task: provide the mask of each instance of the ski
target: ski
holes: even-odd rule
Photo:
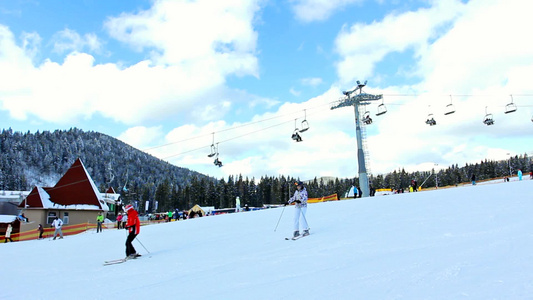
[[[300,235],[295,237],[290,238],[286,237],[288,238],[285,238],[285,240],[297,240],[306,236],[308,235],[303,236],[305,235]]]
[[[106,261],[105,260],[104,265],[110,265],[122,263],[126,261],[128,259],[115,259],[117,260],[112,260]]]
[[[134,257],[128,257],[121,259],[112,260],[106,261],[105,260],[104,265],[110,265],[123,263],[127,261],[127,260],[136,259],[142,255],[138,255]]]

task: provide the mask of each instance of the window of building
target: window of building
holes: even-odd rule
[[[69,214],[68,212],[64,212],[63,217],[63,223],[66,224],[64,225],[69,224]]]
[[[57,212],[48,212],[47,220],[47,224],[52,224],[52,223],[55,219],[57,215]]]

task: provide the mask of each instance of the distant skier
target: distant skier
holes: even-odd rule
[[[240,199],[238,195],[236,198],[236,207],[235,212],[240,212],[241,210],[240,203]]]
[[[62,230],[63,221],[56,216],[55,220],[52,223],[52,227],[55,227],[54,235],[53,236],[53,240],[55,240],[58,233],[60,235],[60,239],[63,239],[63,235]]]
[[[97,231],[96,231],[97,233],[102,232],[102,224],[104,221],[104,217],[102,213],[99,213],[96,219],[97,225]]]
[[[39,224],[38,229],[39,234],[39,238],[37,239],[43,239],[44,228],[43,228],[42,224]]]
[[[126,258],[135,258],[140,256],[136,251],[132,244],[133,241],[140,232],[140,222],[137,211],[133,207],[132,205],[126,205],[125,210],[127,214],[127,223],[125,227],[129,232],[125,245],[126,245]]]
[[[471,177],[472,185],[476,185],[476,178],[475,174],[474,175],[473,173]]]
[[[5,238],[5,243],[9,242],[8,241],[8,240],[12,242],[13,242],[12,238],[11,237],[12,230],[13,228],[11,224],[12,223],[9,223],[6,229]]]
[[[306,189],[301,181],[295,183],[297,189],[294,194],[289,200],[286,204],[290,204],[295,202],[294,229],[294,237],[298,237],[300,234],[299,229],[299,225],[300,217],[302,217],[303,236],[309,235],[309,227],[305,216],[307,208],[308,194]]]
[[[523,174],[521,170],[522,169],[518,169],[517,176],[518,174],[519,181],[521,181],[523,176]]]
[[[118,213],[118,216],[116,218],[117,225],[117,229],[121,229],[122,221],[123,216],[122,215],[121,213]]]

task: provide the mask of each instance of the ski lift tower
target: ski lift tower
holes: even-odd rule
[[[359,115],[359,106],[370,104],[370,101],[381,100],[384,95],[375,95],[364,93],[362,92],[362,88],[366,86],[367,80],[363,83],[357,80],[357,87],[350,91],[344,91],[343,93],[346,97],[341,98],[331,109],[335,109],[348,106],[354,106],[355,116],[356,134],[358,151],[359,183],[362,193],[362,197],[368,197],[370,193],[369,182],[366,165],[365,154],[363,147],[363,139],[361,131],[361,123]]]

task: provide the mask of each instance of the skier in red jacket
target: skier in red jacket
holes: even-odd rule
[[[127,219],[127,223],[125,227],[129,232],[126,242],[126,259],[133,258],[140,256],[136,251],[132,244],[133,241],[140,232],[140,222],[137,211],[133,207],[132,205],[126,205],[125,210],[127,214],[128,218]]]

